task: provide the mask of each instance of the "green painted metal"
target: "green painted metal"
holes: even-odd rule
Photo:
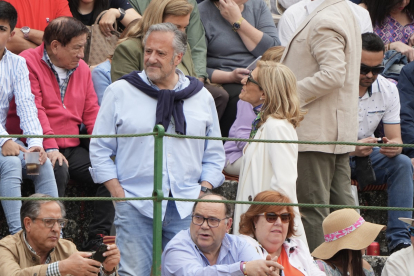
[[[154,128],[154,132],[158,133],[154,137],[154,180],[153,203],[154,207],[153,212],[153,253],[152,276],[161,276],[161,265],[162,243],[162,201],[164,197],[162,189],[163,158],[163,138],[165,134],[165,128],[161,125],[156,125]]]

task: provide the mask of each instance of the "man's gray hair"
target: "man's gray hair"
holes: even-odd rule
[[[61,210],[62,217],[63,219],[66,215],[66,210],[64,205],[61,201],[53,200],[26,200],[25,202],[24,200],[20,211],[21,223],[21,225],[24,231],[26,231],[24,224],[24,217],[28,217],[33,220],[37,218],[39,215],[41,207],[42,204],[50,202],[56,202],[59,206]],[[28,197],[31,198],[53,198],[52,196],[44,194],[37,193],[30,196]]]
[[[144,46],[145,45],[148,37],[152,32],[166,32],[173,33],[174,35],[173,41],[174,55],[175,56],[181,53],[184,55],[186,51],[187,47],[187,37],[186,33],[182,32],[179,30],[177,28],[174,24],[170,23],[158,23],[160,24],[155,24],[150,26],[147,32],[144,37],[143,42]]]

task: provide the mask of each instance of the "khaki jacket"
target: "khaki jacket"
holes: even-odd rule
[[[32,253],[27,247],[23,238],[23,231],[20,231],[14,235],[10,235],[4,238],[0,242],[0,276],[45,276],[48,265],[40,263],[40,257]],[[67,240],[59,239],[58,244],[53,252],[51,252],[51,263],[68,258],[72,254],[77,251],[75,244]]]
[[[361,42],[361,33],[359,25],[345,0],[326,0],[308,16],[296,31],[286,48],[281,62],[289,67],[294,73],[298,81],[298,91],[301,107],[309,111],[297,129],[298,139],[303,141],[339,141],[356,142],[358,123],[357,117],[359,86],[359,71],[362,47]],[[355,146],[333,145],[304,145],[299,145],[299,151],[314,151],[338,154],[348,153],[354,150]]]

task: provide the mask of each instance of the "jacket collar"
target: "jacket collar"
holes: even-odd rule
[[[338,3],[341,2],[348,1],[346,0],[325,0],[306,18],[296,30],[288,44],[287,43],[286,49],[289,49],[291,43],[294,39],[308,24],[313,18],[316,15],[321,11],[328,7]],[[282,64],[288,51],[284,51],[284,53],[281,59],[281,62]]]

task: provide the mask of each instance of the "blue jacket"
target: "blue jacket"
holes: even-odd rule
[[[397,87],[399,91],[401,107],[400,115],[401,121],[401,131],[402,139],[404,144],[414,144],[414,63],[409,63],[401,70],[399,78]],[[414,148],[403,148],[403,153],[409,157],[414,159]]]

